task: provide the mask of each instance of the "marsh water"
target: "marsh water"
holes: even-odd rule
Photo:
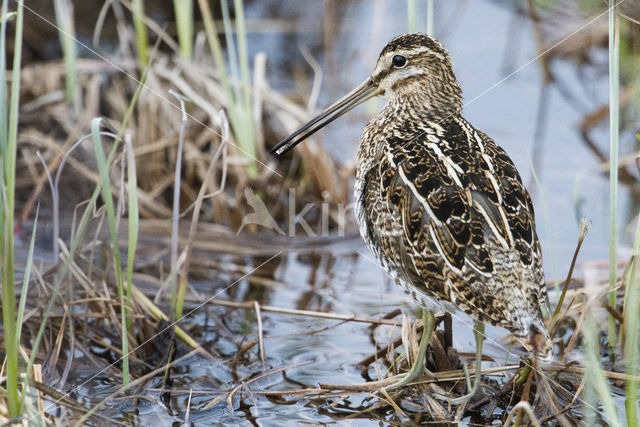
[[[538,232],[542,245],[548,281],[564,279],[577,241],[580,217],[586,215],[592,224],[578,261],[589,261],[592,269],[608,257],[609,185],[597,159],[583,141],[578,128],[585,115],[608,102],[608,80],[605,67],[583,67],[569,59],[554,60],[553,71],[570,98],[555,85],[545,87],[530,17],[513,9],[510,2],[462,1],[436,2],[434,34],[451,53],[455,71],[465,95],[464,117],[504,147],[519,169],[536,206]],[[133,420],[141,425],[182,423],[189,405],[190,421],[196,424],[280,425],[284,420],[313,423],[332,423],[364,406],[365,393],[330,406],[302,400],[286,405],[261,396],[260,390],[293,390],[325,383],[358,383],[364,381],[356,363],[375,352],[368,324],[262,312],[267,367],[263,367],[255,346],[237,366],[236,378],[229,363],[237,353],[238,343],[257,338],[256,311],[208,305],[188,316],[184,321],[209,351],[221,357],[216,364],[198,355],[176,367],[172,387],[177,390],[164,400],[158,388],[161,379],[151,381],[134,410],[126,399],[111,402],[102,414],[122,421]],[[321,90],[316,107],[326,106],[368,77],[384,44],[394,36],[407,31],[406,3],[397,1],[338,1],[291,0],[245,2],[250,56],[265,51],[269,65],[268,79],[274,90],[307,101],[314,75],[299,49],[308,49],[323,69]],[[246,255],[211,253],[211,259],[243,265],[269,279],[268,284],[252,282],[233,273],[216,270],[203,274],[193,285],[201,295],[241,301],[257,301],[263,305],[377,318],[398,308],[414,315],[416,305],[386,276],[357,235],[314,237],[299,228],[290,248],[282,236],[274,247],[256,244],[259,254]],[[371,101],[323,130],[312,143],[322,143],[339,162],[353,162],[361,129],[383,101]],[[87,381],[92,372],[73,371],[68,383],[80,386],[73,395],[89,405],[109,395],[120,386],[103,373]],[[517,362],[518,357],[505,349],[505,330],[488,326],[484,354],[502,363]],[[472,320],[459,312],[453,316],[454,346],[461,352],[473,352]],[[594,14],[572,19],[559,17],[556,32],[558,41],[587,24],[583,32],[606,24],[606,14],[589,24]],[[230,405],[225,401],[204,409],[217,395],[242,381],[251,383],[244,392],[236,395]],[[378,423],[393,414],[373,413],[347,421],[354,425]],[[608,146],[608,127],[599,126],[590,135],[604,151]],[[399,335],[400,327],[380,327],[375,331],[381,343]],[[620,227],[622,260],[632,240],[624,222]],[[634,149],[632,132],[621,134],[621,156]],[[590,50],[594,64],[606,64],[607,54],[605,46]],[[632,211],[631,202],[622,188],[620,210]],[[261,372],[288,366],[286,371],[254,380]],[[418,24],[424,31],[426,12],[422,4]],[[242,231],[246,243],[253,238]],[[574,276],[583,274],[580,264]]]

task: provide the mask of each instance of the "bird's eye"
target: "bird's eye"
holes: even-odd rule
[[[396,68],[402,68],[406,66],[407,62],[406,58],[404,56],[400,55],[395,55],[392,59],[392,65]]]

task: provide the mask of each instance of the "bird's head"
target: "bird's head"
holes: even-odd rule
[[[282,155],[323,127],[368,99],[379,95],[384,96],[392,107],[404,104],[410,105],[413,113],[436,118],[443,118],[460,111],[462,103],[461,89],[454,75],[450,55],[439,42],[430,36],[419,33],[411,33],[398,36],[390,41],[384,48],[380,54],[373,72],[364,82],[342,98],[327,108],[317,116],[274,147],[272,152],[278,155]]]
[[[399,36],[390,41],[381,52],[374,70],[369,80],[372,85],[378,89],[379,94],[383,96],[391,103],[398,103],[409,102],[425,110],[430,110],[434,116],[445,116],[458,112],[461,108],[462,97],[460,87],[455,77],[450,57],[446,49],[435,39],[427,35],[419,33],[412,33]]]

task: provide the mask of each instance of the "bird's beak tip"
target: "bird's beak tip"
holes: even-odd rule
[[[274,146],[269,152],[277,157],[280,157],[287,153],[291,147],[288,144],[284,144],[286,140],[282,141]]]
[[[288,137],[280,142],[272,148],[270,152],[277,156],[281,156],[285,154],[301,142],[326,125],[363,102],[379,94],[379,88],[369,78],[342,98],[327,108],[317,116]]]

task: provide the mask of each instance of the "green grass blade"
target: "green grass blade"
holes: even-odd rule
[[[6,176],[10,178],[10,185],[7,189],[10,193],[10,199],[13,203],[15,188],[14,184],[17,150],[17,135],[20,93],[21,69],[22,38],[23,26],[23,7],[21,1],[18,6],[16,21],[16,28],[14,46],[14,52],[9,110],[8,145],[7,162],[10,167],[5,170]]]
[[[237,142],[248,163],[247,172],[249,176],[257,176],[257,169],[255,164],[256,150],[254,144],[253,131],[247,131],[252,124],[252,114],[250,104],[247,109],[246,97],[231,82],[231,76],[238,76],[238,62],[227,0],[221,0],[221,8],[223,16],[223,24],[229,59],[229,67],[227,67],[213,17],[207,0],[198,0],[208,41],[220,81],[225,91],[228,103],[227,113]],[[238,42],[245,44],[244,49],[246,58],[246,32],[241,1],[240,7],[236,4],[237,27],[239,33],[238,37],[245,40]],[[246,60],[247,70],[246,74],[248,77],[248,60]],[[249,87],[246,82],[243,87]],[[250,89],[244,92],[250,93]]]
[[[231,23],[230,10],[227,0],[220,0],[225,39],[227,47],[227,56],[228,56],[230,83],[228,97],[229,95],[229,110],[233,112],[236,122],[234,126],[234,131],[240,145],[244,150],[243,131],[243,126],[240,125],[244,119],[241,105],[238,104],[242,98],[237,84],[236,84],[239,74],[239,69],[236,45],[234,38],[233,28]]]
[[[229,63],[230,74],[232,78],[240,79],[241,87],[234,83],[230,87],[229,99],[231,102],[228,110],[235,136],[248,164],[246,170],[249,177],[254,178],[258,175],[255,162],[256,156],[252,127],[252,115],[250,97],[250,91],[247,48],[246,43],[246,30],[245,26],[242,1],[234,0],[238,45],[237,49],[231,22],[229,5],[227,0],[221,0],[221,6]]]
[[[107,215],[107,220],[110,232],[111,242],[114,259],[114,266],[118,295],[121,301],[122,344],[123,366],[123,385],[127,385],[129,381],[128,356],[128,338],[126,320],[126,314],[129,303],[126,299],[123,283],[122,270],[115,211],[109,176],[109,164],[105,156],[101,140],[100,130],[103,118],[94,118],[91,123],[91,131],[97,163],[103,200],[105,204]]]
[[[138,58],[140,66],[146,66],[148,62],[148,38],[146,26],[144,22],[144,4],[142,0],[133,0],[132,4],[133,6],[133,16],[136,38],[136,43]]]
[[[19,348],[23,322],[30,281],[30,277],[33,261],[33,256],[35,245],[35,239],[37,231],[37,225],[39,214],[39,202],[36,208],[36,210],[30,242],[23,280],[16,321],[17,326],[16,331],[15,349]],[[22,393],[20,399],[20,413],[24,412],[25,399],[27,395],[26,390],[28,383],[26,380],[23,384]],[[25,372],[30,374],[32,366],[33,365],[29,364]]]
[[[2,4],[2,13],[0,27],[0,76],[1,80],[0,89],[0,165],[2,174],[0,176],[0,180],[4,180],[4,163],[6,158],[7,158],[5,154],[7,149],[8,127],[7,108],[8,104],[6,66],[6,54],[7,50],[6,45],[6,30],[8,19],[8,11],[7,0],[4,0]],[[0,210],[0,215],[2,215],[1,208]]]
[[[640,277],[638,265],[640,261],[640,215],[637,222],[634,241],[633,254],[628,274],[625,279],[625,287],[626,291],[624,308],[625,344],[625,351],[624,358],[626,365],[626,373],[632,378],[638,377],[638,359],[640,355],[638,321],[640,323],[638,302],[640,299]],[[626,393],[626,397],[625,401],[627,424],[630,426],[638,426],[638,382],[630,379],[626,383],[625,389]]]
[[[238,41],[238,50],[242,87],[242,106],[244,126],[242,126],[244,144],[250,161],[247,170],[249,176],[255,178],[258,174],[257,168],[255,163],[256,151],[254,140],[251,98],[251,87],[249,74],[249,64],[246,31],[246,27],[244,17],[243,0],[234,0],[234,4],[236,20],[236,26]]]
[[[632,379],[627,380],[625,389],[627,394],[625,400],[627,423],[630,426],[638,426],[638,382],[633,378],[637,378],[638,372],[638,359],[640,352],[638,345],[639,341],[638,332],[638,300],[640,297],[640,276],[638,273],[638,254],[633,257],[632,264],[626,286],[629,301],[625,315],[626,336],[625,349],[625,354],[626,372]]]
[[[208,43],[211,51],[215,66],[218,71],[219,77],[227,95],[230,91],[230,85],[228,77],[227,68],[225,63],[221,45],[218,37],[214,19],[207,0],[198,0],[199,5],[202,16]]]
[[[619,28],[615,10],[615,0],[609,0],[609,63],[610,95],[610,198],[610,205],[609,272],[609,284],[612,288],[616,286],[617,266],[617,210],[618,176],[618,154],[619,122]],[[609,319],[609,346],[614,348],[616,341],[616,319],[610,314]],[[609,304],[614,310],[616,307],[616,291],[611,291],[609,295]]]
[[[227,43],[227,53],[229,60],[230,75],[233,77],[237,77],[239,75],[238,66],[237,50],[233,35],[233,28],[231,23],[230,10],[227,0],[220,0],[223,23],[226,45]]]
[[[183,98],[179,95],[171,91],[172,95],[178,98],[182,115],[182,123],[178,142],[178,146],[176,156],[176,163],[174,177],[174,187],[172,211],[172,221],[171,244],[170,252],[171,264],[170,281],[172,296],[171,302],[175,319],[180,319],[182,316],[182,305],[178,300],[178,282],[177,278],[178,250],[180,193],[182,158],[185,132],[188,118]]]
[[[39,213],[39,205],[38,203],[36,210],[30,242],[22,285],[21,293],[17,315],[16,341],[15,342],[16,348],[19,346],[23,320],[30,279],[30,275],[33,261],[33,255],[35,244],[35,240],[37,228],[37,224]]]
[[[193,35],[193,0],[174,0],[174,8],[176,20],[176,25],[181,54],[186,58],[190,59],[192,57]]]
[[[125,142],[126,146],[127,160],[127,182],[128,204],[128,249],[127,260],[126,281],[127,285],[126,292],[126,300],[131,304],[133,300],[132,297],[132,281],[133,269],[135,262],[135,255],[137,244],[139,225],[139,215],[137,193],[137,182],[135,157],[132,144],[130,138],[126,138]],[[131,326],[128,321],[126,331],[131,330]],[[127,314],[129,311],[130,306],[127,306]]]
[[[54,5],[56,20],[60,42],[62,48],[66,71],[65,76],[66,82],[66,95],[68,103],[76,101],[77,83],[77,72],[76,61],[77,55],[75,42],[76,38],[73,16],[73,4],[68,0],[54,0]]]
[[[2,134],[0,141],[0,148],[2,176],[0,178],[0,225],[3,233],[0,239],[0,276],[2,292],[2,317],[4,330],[6,386],[9,415],[16,418],[21,412],[18,385],[18,341],[16,319],[15,271],[14,236],[15,176],[17,149],[17,130],[19,106],[20,72],[23,24],[23,6],[20,1],[17,5],[15,29],[13,65],[8,115],[4,105],[0,118]],[[2,19],[2,45],[2,65],[6,65],[6,19]],[[3,66],[1,86],[6,87],[6,72]],[[3,1],[2,16],[7,17],[7,2]],[[6,104],[6,91],[2,90],[2,101]]]
[[[234,97],[231,87],[230,79],[224,57],[213,16],[209,7],[207,0],[198,0],[208,42],[214,62],[215,67],[218,72],[218,76],[223,87],[230,105],[233,103]],[[235,108],[229,108],[228,112],[231,123],[239,123],[237,112]]]

